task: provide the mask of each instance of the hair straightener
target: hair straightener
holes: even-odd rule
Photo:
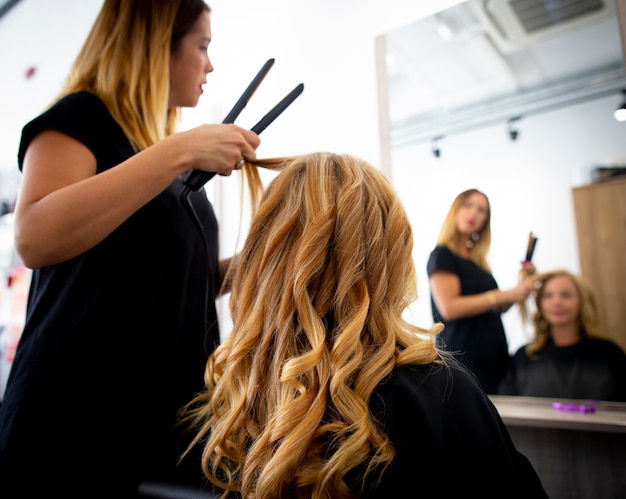
[[[272,57],[265,62],[265,63],[230,111],[223,121],[223,123],[233,123],[247,104],[249,100],[271,68],[275,61]],[[259,134],[281,114],[302,92],[304,87],[303,83],[300,83],[275,106],[255,125],[250,129],[256,133]],[[195,169],[189,171],[183,180],[184,189],[180,197],[185,198],[192,191],[197,191],[216,174],[213,172],[209,172]]]

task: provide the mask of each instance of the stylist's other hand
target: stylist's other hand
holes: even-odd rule
[[[260,138],[256,133],[233,124],[204,124],[186,131],[180,132],[167,137],[161,144],[166,145],[170,148],[169,153],[176,154],[176,158],[182,163],[182,172],[192,169],[197,169],[215,173],[228,177],[238,165],[242,159],[251,160],[256,159],[256,149],[260,144]]]

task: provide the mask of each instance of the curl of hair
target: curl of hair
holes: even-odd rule
[[[198,431],[195,443],[204,442],[202,465],[206,476],[223,490],[240,492],[244,497],[354,497],[345,476],[356,469],[361,484],[368,477],[377,480],[395,456],[388,438],[367,408],[374,388],[399,364],[445,363],[432,338],[443,328],[440,323],[427,330],[408,323],[401,317],[407,306],[417,298],[412,232],[406,213],[384,175],[368,163],[348,155],[317,153],[297,157],[258,161],[257,165],[283,170],[266,188],[234,272],[230,305],[234,330],[210,357],[205,374],[207,389],[189,404],[185,419]]]
[[[539,284],[536,291],[535,301],[536,309],[532,319],[535,332],[534,340],[525,347],[525,352],[529,357],[533,357],[533,354],[543,349],[551,335],[550,326],[548,322],[543,315],[541,307],[545,286],[548,281],[557,276],[564,276],[569,278],[574,284],[577,290],[580,300],[580,309],[578,317],[578,324],[581,336],[582,338],[603,337],[599,330],[598,321],[598,313],[595,295],[592,288],[583,278],[563,269],[557,269],[534,276],[535,282]]]
[[[488,207],[487,217],[484,224],[478,232],[479,238],[469,252],[472,261],[487,272],[491,272],[487,257],[490,248],[491,238],[491,230],[490,226],[491,210],[489,199],[485,194],[477,189],[473,188],[464,191],[456,196],[447,213],[439,233],[437,241],[437,245],[444,245],[458,255],[458,248],[465,243],[457,228],[456,219],[457,212],[469,197],[474,194],[479,194],[485,197]]]

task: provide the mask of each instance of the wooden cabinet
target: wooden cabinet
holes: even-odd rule
[[[599,317],[602,329],[626,351],[626,177],[616,177],[607,180],[573,189],[573,198],[575,213],[581,274],[592,286],[598,299]]]

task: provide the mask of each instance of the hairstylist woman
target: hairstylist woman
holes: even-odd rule
[[[431,253],[427,265],[431,295],[432,310],[434,322],[443,322],[446,327],[438,338],[445,349],[458,354],[458,359],[475,374],[484,390],[491,394],[497,393],[499,383],[506,372],[509,356],[507,339],[500,315],[507,311],[515,304],[523,303],[535,287],[532,278],[526,278],[515,287],[507,290],[499,289],[487,260],[491,241],[491,208],[487,195],[475,189],[469,189],[457,195],[449,209],[440,231],[436,246]],[[533,263],[525,262],[523,267],[530,276],[535,270]]]
[[[192,192],[188,204],[181,201],[182,175],[192,168],[229,176],[243,158],[254,159],[260,141],[256,134],[233,125],[205,125],[175,134],[180,107],[196,107],[212,65],[207,52],[211,38],[210,8],[201,0],[105,0],[58,99],[51,107],[24,127],[18,157],[23,176],[15,213],[15,247],[26,266],[34,269],[25,325],[0,412],[0,485],[4,497],[41,497],[59,494],[63,497],[133,497],[141,480],[154,479],[193,481],[202,477],[199,468],[176,468],[177,458],[188,442],[175,427],[177,410],[202,387],[206,359],[219,340],[215,302],[227,262],[218,263],[218,223],[204,191]]]

